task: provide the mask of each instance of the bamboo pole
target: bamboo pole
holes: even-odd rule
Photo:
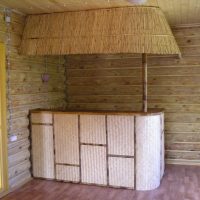
[[[143,87],[143,112],[147,112],[147,55],[148,54],[144,53],[142,55],[142,71]]]

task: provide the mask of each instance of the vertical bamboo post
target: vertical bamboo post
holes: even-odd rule
[[[148,54],[144,53],[142,55],[142,71],[143,87],[143,112],[147,112],[147,55]]]

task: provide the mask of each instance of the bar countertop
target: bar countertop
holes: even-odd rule
[[[131,115],[144,116],[159,115],[165,112],[164,111],[163,109],[150,109],[146,112],[138,111],[109,111],[99,110],[101,111],[95,110],[90,110],[86,111],[80,110],[73,110],[55,109],[33,109],[35,110],[30,110],[31,113],[55,113],[72,114],[83,114],[106,115]]]

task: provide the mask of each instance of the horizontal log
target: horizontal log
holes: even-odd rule
[[[68,69],[67,72],[68,78],[69,80],[75,77],[78,78],[78,77],[83,78],[98,78],[96,77],[102,78],[109,77],[107,78],[118,77],[128,77],[137,78],[141,77],[141,67],[137,68],[114,68],[88,69]],[[180,77],[184,76],[185,77],[191,77],[195,76],[199,77],[200,70],[199,68],[199,64],[197,65],[192,65],[172,66],[164,66],[160,67],[154,66],[148,66],[148,78],[154,77],[161,76],[164,78],[164,76],[169,77],[173,77],[175,76]]]
[[[69,96],[68,99],[70,102],[75,103],[100,103],[137,103],[142,102],[142,96],[141,94],[135,95],[110,95],[112,94],[104,95],[93,95],[89,94],[91,95],[77,95]],[[158,103],[175,104],[199,104],[200,100],[200,96],[189,95],[185,96],[181,96],[175,95],[171,96],[167,95],[149,95],[148,98],[149,103],[154,103],[154,104]]]
[[[41,93],[37,94],[22,94],[12,95],[11,98],[12,99],[10,105],[13,108],[21,106],[28,106],[34,104],[44,103],[45,102],[52,101],[54,102],[60,100],[64,101],[66,95],[64,93],[52,92],[53,93],[47,92],[49,93],[43,93],[41,96]]]
[[[11,115],[15,115],[17,116],[18,114],[20,118],[22,116],[21,113],[26,111],[28,114],[30,110],[42,108],[45,109],[55,109],[64,108],[66,105],[65,99],[60,99],[58,100],[52,100],[38,103],[34,103],[26,105],[22,105],[14,107],[12,108],[11,106]]]
[[[177,37],[177,38],[176,40],[179,46],[184,46],[188,47],[193,46],[199,46],[200,44],[200,34],[198,35],[193,36],[189,35],[191,36]]]
[[[76,103],[72,103],[68,104],[68,109],[71,110],[101,110],[105,111],[105,110],[122,111],[141,111],[142,109],[142,103],[140,104],[117,104],[101,103],[96,104],[88,103],[90,104]]]
[[[142,101],[142,95],[78,95],[68,96],[68,101],[71,103],[133,103],[141,103]]]
[[[12,119],[9,121],[11,129],[11,130],[20,129],[27,127],[29,125],[29,121],[27,117],[25,116],[23,117]]]
[[[200,132],[200,123],[182,123],[168,122],[167,124],[166,122],[165,130],[168,132],[180,132],[184,130],[186,132]]]
[[[8,143],[8,149],[11,150],[16,147],[22,146],[24,144],[25,145],[30,144],[30,142],[28,136],[25,138],[21,139],[17,138],[17,141],[15,141]]]
[[[178,159],[193,160],[199,160],[200,158],[200,151],[179,151],[171,150],[167,150],[166,153],[167,158],[170,159]]]
[[[175,132],[166,132],[165,135],[166,142],[172,143],[175,142],[173,143],[179,142],[190,143],[194,143],[198,141],[200,141],[200,132],[177,132],[179,133]]]
[[[100,95],[105,95],[114,94],[112,95],[119,94],[124,95],[137,94],[141,94],[142,88],[141,86],[111,86],[109,87],[105,85],[103,86],[98,87],[90,86],[72,86],[68,88],[68,94],[71,95],[90,95],[90,94],[95,95],[102,94]]]
[[[46,63],[49,64],[47,63],[56,64],[61,64],[65,63],[64,57],[62,56],[27,56],[19,55],[19,49],[15,47],[12,47],[11,45],[10,51],[11,49],[10,58],[12,60],[21,61],[29,63],[44,63],[42,64]]]
[[[113,69],[105,68],[101,68],[97,69],[68,69],[67,72],[68,79],[70,79],[73,77],[79,77],[81,78],[86,77],[84,78],[92,77],[90,78],[99,77],[103,77],[101,78],[108,77],[116,77],[114,76],[120,77],[127,76],[135,78],[139,76],[141,76],[141,69],[139,68],[111,68]]]
[[[25,171],[28,171],[29,170],[31,166],[30,161],[25,161],[21,163],[10,168],[9,168],[8,172],[9,170],[9,179],[11,179],[17,176]]]
[[[111,94],[116,95],[138,95],[142,93],[142,88],[141,86],[127,85],[112,85],[108,87],[108,85],[92,86],[88,86],[83,85],[79,86],[70,86],[68,89],[68,94],[71,95],[107,95]],[[148,94],[151,95],[182,95],[184,96],[185,94],[190,95],[198,95],[200,92],[200,87],[198,86],[175,86],[177,87],[171,86],[156,86],[150,85],[148,88]]]
[[[166,164],[181,165],[187,165],[196,166],[200,166],[200,164],[199,160],[192,160],[178,159],[166,159]]]
[[[121,85],[140,85],[142,84],[142,80],[141,77],[103,77],[99,78],[95,77],[90,78],[86,77],[84,78],[69,78],[67,82],[69,84],[67,85],[78,86],[80,85],[85,86],[102,86],[106,85],[110,86]]]
[[[150,95],[148,96],[149,102],[156,103],[177,104],[177,105],[180,104],[199,104],[200,100],[200,96],[191,94],[192,95],[188,95],[189,94],[185,95],[152,95],[154,96]]]
[[[17,187],[22,185],[31,179],[31,177],[30,170],[27,170],[10,179],[9,180],[9,185],[11,190],[17,188]]]
[[[193,28],[189,27],[184,27],[186,28],[173,28],[173,34],[176,35],[174,36],[178,38],[183,37],[195,37],[200,35],[200,27],[191,27]]]
[[[30,134],[30,132],[28,128],[28,127],[25,128],[19,131],[16,130],[12,131],[9,132],[9,137],[13,135],[17,136],[18,141],[19,140],[28,138]],[[12,146],[12,143],[14,143],[9,140],[8,142],[9,143],[7,144]]]
[[[26,109],[22,109],[17,107],[18,108],[11,108],[12,110],[11,111],[9,110],[8,109],[7,116],[8,119],[11,118],[13,119],[25,116],[28,116],[29,112],[30,111]]]
[[[149,104],[149,108],[160,108],[165,110],[165,112],[172,112],[187,113],[185,112],[194,113],[199,113],[200,111],[200,106],[199,106],[200,104],[179,104],[175,103],[177,104],[161,103],[150,103],[149,101],[148,106]]]
[[[12,71],[9,77],[10,77],[10,81],[13,85],[15,83],[24,84],[22,83],[26,84],[30,82],[34,84],[36,82],[42,82],[42,74],[46,72],[40,73],[32,73],[30,77],[30,72],[22,72],[18,71],[14,70],[16,71]],[[51,74],[47,72],[49,75],[49,79],[48,84],[54,84],[60,81],[63,82],[65,81],[65,78],[63,74]]]
[[[80,85],[85,86],[102,86],[106,85],[110,86],[125,85],[141,85],[142,83],[142,79],[140,75],[136,76],[137,74],[135,76],[131,76],[107,77],[84,77],[72,78],[68,78],[68,82],[67,80],[68,85],[76,86]],[[158,75],[160,76],[148,76],[148,85],[151,86],[162,86],[160,85],[167,86],[182,86],[184,85],[188,87],[191,86],[200,86],[200,75],[196,75],[178,76],[175,75],[171,76],[162,76]]]
[[[85,109],[94,108],[94,110],[99,110],[97,109],[104,110],[108,109],[110,110],[114,109],[115,110],[120,110],[120,109],[124,111],[130,110],[135,111],[132,109],[137,109],[138,111],[137,105],[140,109],[142,102],[140,103],[86,103],[79,102],[75,103],[70,103],[68,106],[70,107],[68,108],[75,107],[82,109]],[[149,103],[148,102],[148,107],[151,108],[155,108],[164,109],[166,113],[167,112],[177,112],[181,113],[190,112],[198,113],[200,112],[200,108],[199,107],[198,109],[196,105],[191,105],[173,104],[161,104],[155,103],[157,104]]]
[[[29,62],[22,60],[18,60],[14,59],[16,60],[11,60],[10,64],[10,68],[11,70],[15,70],[20,72],[43,73],[45,72],[45,64],[46,66],[44,59],[43,62],[37,62],[37,60],[34,61],[36,62]],[[65,70],[65,66],[63,64],[57,63],[47,63],[47,71],[48,73],[53,75],[54,74],[62,74],[64,75]]]
[[[167,142],[165,146],[166,150],[172,150],[176,149],[176,151],[200,151],[200,142],[196,143],[195,142],[193,143],[180,143],[182,142],[177,143],[179,142],[175,143],[176,142],[171,143]]]
[[[188,47],[182,46],[184,47],[180,47],[180,49],[182,53],[183,56],[187,55],[188,56],[195,56],[199,55],[200,51],[200,46],[186,46]]]
[[[9,157],[11,155],[13,155],[17,152],[23,151],[27,149],[29,149],[30,145],[30,142],[28,138],[25,140],[24,138],[24,140],[19,142],[18,140],[18,143],[15,147],[11,148],[8,149],[8,153]]]
[[[79,56],[79,59],[76,60],[76,62],[73,60],[70,61],[70,58],[68,58],[67,68],[70,69],[89,69],[96,68],[94,69],[103,68],[119,68],[123,66],[124,68],[128,67],[135,68],[139,68],[141,65],[141,58],[134,58],[134,57],[126,59],[122,59],[117,55],[118,57],[116,61],[112,59],[111,61],[106,59],[107,60],[100,60],[100,62],[94,58],[93,60],[91,59],[89,60],[85,59],[85,55]],[[190,65],[188,66],[195,65],[199,65],[200,63],[200,59],[198,55],[194,56],[189,56],[185,55],[180,59],[176,57],[169,56],[159,57],[148,57],[148,67],[175,66],[179,66]],[[111,62],[111,64],[107,63]]]
[[[187,123],[200,123],[200,113],[165,113],[165,121],[168,122],[172,122]]]
[[[47,92],[64,92],[65,88],[63,84],[63,83],[60,82],[56,84],[52,84],[38,83],[37,82],[33,84],[32,83],[22,84],[11,84],[10,87],[9,91],[11,95],[22,94],[33,94]]]

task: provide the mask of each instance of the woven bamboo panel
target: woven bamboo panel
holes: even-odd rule
[[[134,116],[116,116],[108,115],[107,119],[108,139],[108,153],[110,154],[119,155],[134,156]]]
[[[32,15],[28,16],[23,36],[21,47],[21,53],[31,55],[82,54],[107,53],[141,53],[164,54],[180,54],[180,52],[173,35],[163,13],[160,8],[156,7],[128,7],[85,11],[77,12],[70,12],[36,15]]]
[[[48,124],[52,124],[52,114],[50,113],[32,113],[31,116],[31,122],[34,123],[39,123]]]
[[[74,114],[55,114],[54,117],[54,125],[55,143],[56,159],[56,163],[69,164],[79,164],[79,150],[78,121],[78,115]]]
[[[34,177],[38,177],[50,179],[54,179],[55,178],[54,171],[54,155],[53,136],[53,128],[52,126],[38,125],[32,125],[32,153],[33,171],[33,175]]]
[[[108,161],[109,171],[109,185],[113,186],[120,187],[134,188],[134,159],[132,158],[125,158],[113,157],[109,157]]]
[[[136,117],[136,172],[136,190],[152,190],[156,188],[160,185],[161,165],[161,130],[160,115],[156,115],[158,116],[140,116]]]
[[[106,144],[106,131],[105,116],[101,115],[80,115],[80,126],[81,142],[84,143],[101,144]]]
[[[80,176],[79,171],[80,171],[78,166],[74,166],[60,165],[56,165],[56,179],[59,180],[66,181],[75,182],[79,182],[80,180]]]
[[[82,182],[85,183],[90,183],[102,185],[106,185],[107,183],[107,172],[106,153],[106,148],[104,147],[96,146],[82,145],[81,148],[81,170]]]

